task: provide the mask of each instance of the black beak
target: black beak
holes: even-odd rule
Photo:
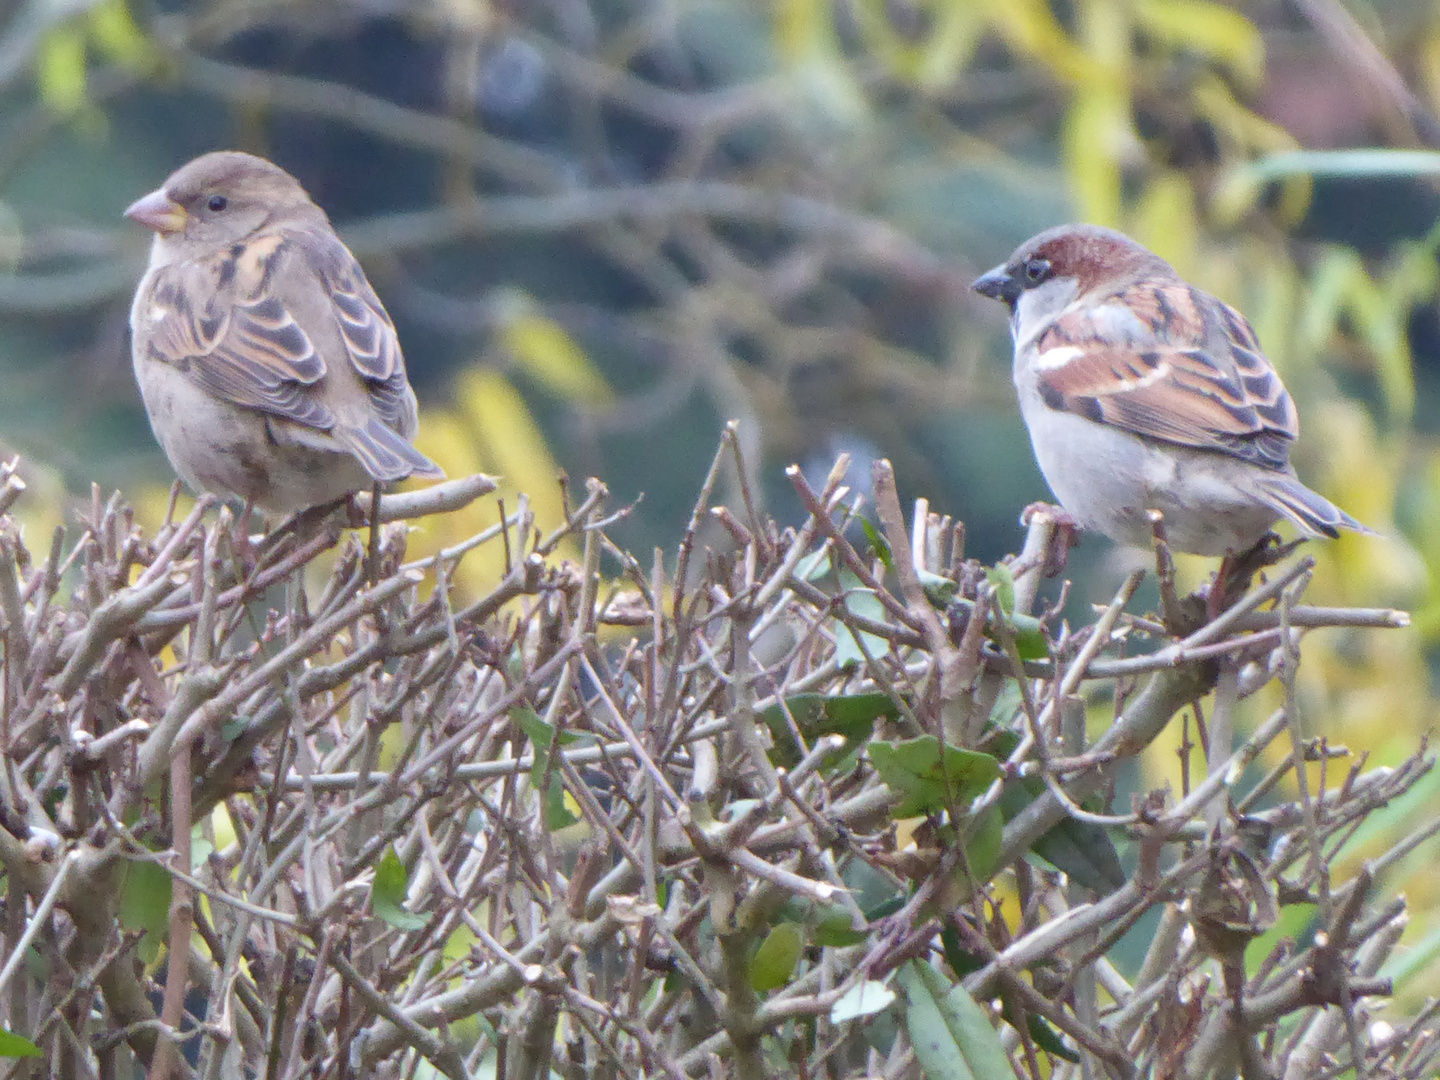
[[[1022,286],[1015,276],[1011,274],[1005,264],[994,268],[975,280],[971,286],[973,290],[985,296],[1013,305],[1017,300],[1022,290]]]

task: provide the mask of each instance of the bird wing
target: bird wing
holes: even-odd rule
[[[356,259],[334,233],[328,230],[310,232],[313,242],[307,246],[308,254],[330,297],[350,363],[364,381],[375,413],[384,424],[408,439],[417,427],[416,403],[409,385],[401,349],[393,323]]]
[[[314,391],[327,372],[324,358],[284,302],[266,287],[291,244],[279,233],[268,233],[234,244],[212,257],[175,263],[158,271],[148,300],[146,352],[150,358],[186,372],[207,390],[225,400],[321,430],[328,430],[335,425],[335,417]]]
[[[338,419],[321,391],[321,380],[333,373],[315,342],[341,343],[353,374],[360,377],[374,414],[387,426],[408,438],[416,427],[416,415],[395,328],[353,256],[328,228],[263,232],[207,258],[176,264],[159,272],[150,297],[148,355],[183,370],[222,399],[322,431],[334,429]]]
[[[1294,405],[1244,317],[1229,306],[1181,282],[1132,287],[1097,304],[1076,305],[1056,319],[1036,340],[1034,364],[1039,393],[1048,406],[1164,442],[1220,452],[1269,468],[1286,469],[1290,445],[1299,433]],[[1116,326],[1125,325],[1125,340],[1117,342]]]

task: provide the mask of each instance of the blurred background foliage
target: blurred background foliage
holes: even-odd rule
[[[171,474],[148,432],[129,368],[125,318],[149,239],[119,212],[194,154],[229,146],[267,155],[297,175],[353,245],[398,325],[424,411],[421,447],[452,473],[501,473],[506,507],[524,491],[545,527],[563,513],[558,474],[602,476],[621,499],[639,499],[621,531],[637,553],[677,539],[723,422],[734,416],[772,513],[795,517],[780,468],[794,460],[821,472],[845,449],[863,490],[872,456],[891,457],[908,492],[966,521],[970,553],[990,561],[1017,546],[1019,509],[1045,494],[1014,406],[1003,311],[968,292],[968,282],[1034,231],[1070,219],[1124,228],[1249,316],[1299,404],[1304,423],[1296,458],[1302,477],[1384,534],[1315,545],[1317,602],[1410,606],[1418,629],[1406,635],[1329,631],[1308,641],[1301,700],[1311,730],[1397,760],[1430,725],[1440,632],[1440,533],[1428,526],[1440,513],[1440,152],[1440,7],[1410,0],[816,0],[11,0],[0,12],[0,439],[26,460],[38,535],[74,518],[65,501],[118,486],[155,518],[164,511]],[[1129,556],[1093,538],[1071,566],[1079,602],[1109,597]],[[1440,886],[1424,853],[1394,877],[1423,914],[1413,965],[1433,954]],[[1147,785],[1175,775],[1175,757],[1159,753]],[[421,533],[411,547],[427,550],[456,538]]]

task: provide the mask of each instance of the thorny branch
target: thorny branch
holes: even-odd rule
[[[628,557],[608,538],[607,490],[594,481],[560,527],[543,534],[526,511],[431,560],[407,562],[403,523],[382,528],[373,582],[363,541],[319,514],[238,546],[228,511],[198,510],[146,537],[119,498],[94,500],[77,536],[34,559],[7,518],[0,525],[0,638],[5,646],[0,858],[8,882],[0,948],[3,1026],[98,1074],[133,1059],[155,1076],[401,1075],[422,1061],[446,1077],[467,1077],[503,1056],[507,1075],[758,1075],[789,1067],[813,1075],[901,1075],[911,1068],[922,1012],[900,967],[919,959],[982,1001],[999,1000],[999,1042],[1019,1075],[1104,1076],[1305,1075],[1345,1065],[1366,1076],[1421,1076],[1436,1055],[1364,1021],[1390,988],[1376,973],[1405,925],[1404,903],[1385,896],[1378,872],[1437,830],[1425,821],[1347,879],[1333,858],[1369,815],[1412,788],[1432,764],[1424,750],[1394,767],[1341,766],[1345,750],[1297,735],[1294,697],[1171,795],[1158,791],[1112,807],[1113,783],[1183,710],[1209,695],[1224,663],[1236,704],[1294,671],[1304,634],[1330,626],[1403,627],[1403,612],[1305,608],[1306,559],[1279,566],[1217,618],[1176,640],[1136,605],[1133,576],[1088,626],[1025,622],[1043,564],[1044,514],[1021,555],[990,569],[964,557],[962,528],[920,506],[907,527],[887,462],[877,466],[881,551],[861,540],[842,458],[819,493],[791,472],[809,513],[796,528],[711,502],[726,469],[746,492],[740,445],[728,434],[673,561]],[[919,767],[913,783],[879,763],[943,735],[965,761],[990,761],[983,783]],[[509,571],[485,596],[451,595],[456,565],[483,544],[510,545]],[[1311,945],[1282,942],[1257,965],[1243,951],[1289,905],[1319,903]],[[489,483],[476,477],[396,503],[410,514],[461,514]],[[1110,954],[1117,939],[1149,911],[1161,917],[1143,964],[1127,976]],[[898,1035],[866,1035],[865,1018],[881,1007],[902,1010]],[[1114,721],[1088,746],[1077,719],[1110,703]],[[698,531],[711,519],[726,523],[722,547],[705,547]],[[136,951],[166,944],[158,969],[137,964]],[[1298,788],[1295,762],[1324,767]],[[1001,894],[1017,896],[1020,913],[1002,919]]]

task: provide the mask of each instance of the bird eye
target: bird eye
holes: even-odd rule
[[[210,196],[207,203],[208,209],[213,212],[217,213],[225,210],[228,204],[228,200],[223,196],[218,194]]]
[[[1026,260],[1023,267],[1023,271],[1027,284],[1031,286],[1040,284],[1049,277],[1052,269],[1049,261],[1039,257]]]

